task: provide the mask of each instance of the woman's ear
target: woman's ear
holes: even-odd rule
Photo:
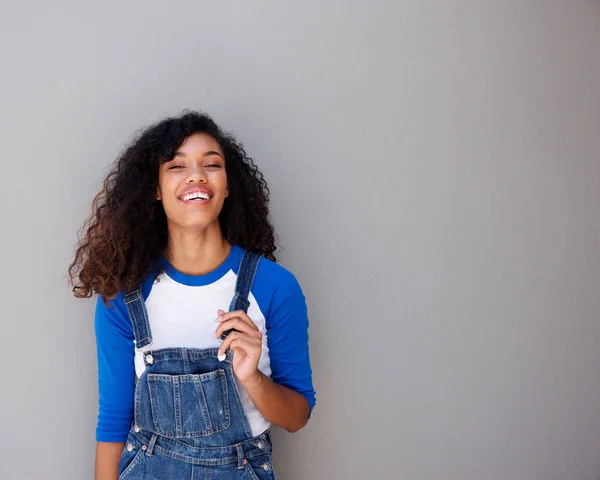
[[[156,196],[156,200],[161,200],[160,187],[157,187]]]

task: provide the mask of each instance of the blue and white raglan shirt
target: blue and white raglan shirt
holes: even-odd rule
[[[199,348],[219,348],[220,342],[212,337],[218,325],[215,321],[218,309],[228,311],[235,289],[238,269],[244,250],[234,245],[224,263],[207,275],[193,276],[180,273],[162,255],[158,261],[164,270],[158,277],[150,275],[143,281],[141,288],[147,311],[153,340],[152,346],[137,350],[134,345],[134,334],[122,291],[110,302],[111,308],[104,305],[102,296],[98,296],[95,314],[95,325],[98,362],[99,412],[95,440],[105,442],[125,442],[133,421],[135,379],[144,372],[143,350],[176,347]],[[249,297],[250,303],[248,314],[263,335],[262,351],[258,369],[275,382],[297,391],[307,399],[311,413],[315,403],[315,392],[313,387],[308,344],[308,322],[306,302],[300,286],[293,274],[278,264],[261,257]],[[238,381],[241,399],[254,436],[271,426],[254,405],[246,390]]]

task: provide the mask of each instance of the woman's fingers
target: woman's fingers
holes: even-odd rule
[[[258,330],[258,329],[254,323],[249,317],[245,311],[241,310],[237,310],[226,313],[219,309],[220,316],[216,320],[219,324],[230,320],[234,318],[239,318],[249,325],[251,327]]]
[[[230,312],[225,312],[222,310],[218,310],[219,317],[216,320],[219,324],[214,334],[214,338],[220,338],[224,332],[227,334],[223,340],[218,352],[218,357],[221,362],[224,359],[227,349],[232,349],[239,362],[244,356],[248,359],[252,358],[251,362],[256,363],[255,369],[262,350],[262,335],[258,328],[243,310],[238,310]]]
[[[235,317],[228,320],[221,322],[214,334],[212,338],[219,338],[223,332],[233,329],[239,332],[244,333],[253,338],[262,339],[262,335],[254,323],[250,325],[245,321],[239,317]]]
[[[258,329],[258,328],[245,312],[242,310],[237,310],[230,312],[225,312],[222,310],[218,310],[219,317],[216,320],[219,324],[213,338],[219,338],[226,331],[228,335],[232,330],[236,330],[257,338],[263,338]]]
[[[256,353],[259,357],[262,347],[262,342],[258,339],[243,333],[235,331],[228,335],[221,345],[218,352],[218,356],[224,355],[228,348],[234,351],[240,349],[245,351],[247,355],[252,356]]]

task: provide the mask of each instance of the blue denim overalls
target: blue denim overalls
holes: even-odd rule
[[[217,480],[226,479],[274,479],[271,460],[271,444],[269,431],[253,438],[232,370],[232,351],[228,351],[223,361],[217,360],[218,349],[166,348],[144,351],[144,363],[146,368],[137,381],[135,391],[134,422],[119,464],[119,479]],[[146,309],[140,287],[124,296],[133,327],[136,348],[141,349],[153,343]],[[260,257],[257,253],[245,251],[239,269],[235,293],[229,310],[248,310],[248,297]]]

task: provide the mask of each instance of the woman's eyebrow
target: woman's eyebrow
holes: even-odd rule
[[[224,158],[223,155],[216,151],[207,151],[202,154],[203,157],[205,157],[213,155],[217,155],[221,157],[222,158]],[[186,153],[177,151],[176,153],[175,151],[174,157],[180,156],[181,157],[186,157]]]

